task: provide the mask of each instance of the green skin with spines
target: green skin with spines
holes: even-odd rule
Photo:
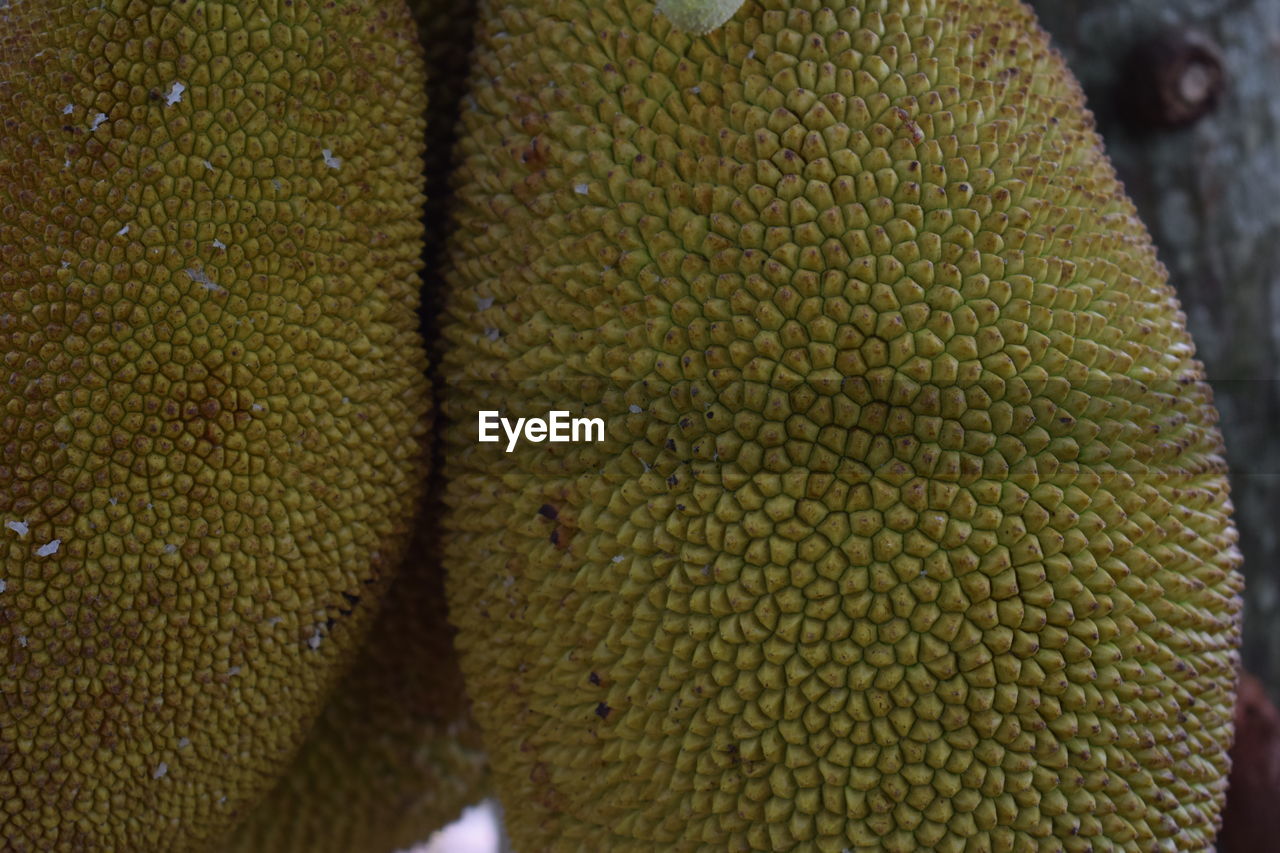
[[[423,68],[404,0],[203,0],[165,4],[122,0],[4,0],[0,13],[0,459],[0,848],[17,853],[205,850],[280,777],[367,633],[378,601],[407,548],[425,464],[423,447],[429,392],[416,314],[421,245]]]
[[[483,3],[458,152],[448,278],[446,566],[464,671],[518,851],[1063,850],[1209,850],[1225,794],[1240,616],[1236,539],[1212,400],[1165,272],[1104,154],[1078,86],[1027,10],[1015,1],[751,2],[706,37],[682,32],[647,2],[514,0]],[[480,444],[476,413],[494,408],[510,419],[561,409],[606,420],[603,443]]]
[[[487,763],[468,709],[444,604],[443,576],[438,545],[438,482],[422,478],[428,494],[416,516],[414,540],[359,657],[335,691],[286,776],[246,817],[231,837],[218,847],[219,853],[393,853],[425,839],[489,793]],[[438,314],[440,263],[444,240],[449,154],[475,10],[473,0],[412,0],[409,4],[425,54],[428,99],[425,170],[428,197],[423,216],[426,238],[423,253],[424,315]],[[425,330],[432,341],[433,315]]]

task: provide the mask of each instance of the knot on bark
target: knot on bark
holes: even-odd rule
[[[1125,64],[1120,101],[1126,106],[1129,120],[1138,127],[1157,128],[1172,128],[1188,126],[1214,109],[1226,85],[1226,74],[1220,49],[1210,37],[1202,32],[1188,29],[1170,29],[1135,44]]]

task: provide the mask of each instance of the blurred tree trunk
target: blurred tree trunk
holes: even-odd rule
[[[1280,221],[1280,3],[1275,0],[1034,0],[1030,1],[1084,87],[1116,168],[1150,229],[1180,297],[1221,414],[1247,582],[1244,661],[1264,681],[1273,698],[1280,693],[1280,537]],[[1161,119],[1178,118],[1156,76],[1164,70],[1184,75],[1174,90],[1194,99],[1206,86],[1206,67],[1184,68],[1187,54],[1210,67],[1213,42],[1219,50],[1222,90],[1213,109],[1176,130],[1161,126]]]
[[[1235,713],[1236,743],[1232,751],[1234,757],[1223,827],[1218,840],[1221,853],[1272,853],[1280,836],[1280,814],[1276,801],[1280,785],[1280,711],[1267,699],[1261,681],[1246,673],[1241,682],[1239,700]]]

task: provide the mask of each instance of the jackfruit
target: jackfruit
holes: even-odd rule
[[[423,524],[359,658],[346,678],[342,680],[286,776],[223,848],[228,853],[305,851],[309,853],[392,853],[424,840],[486,794],[486,763],[478,730],[468,716],[464,690],[445,613],[443,579],[439,564],[436,525]]]
[[[513,0],[483,3],[459,149],[448,313],[447,585],[467,682],[517,850],[738,851],[1209,850],[1224,798],[1241,604],[1234,529],[1210,390],[1151,242],[1109,165],[1078,86],[1024,5],[994,0],[761,0],[703,38],[680,32],[648,2]],[[479,443],[478,414],[493,409],[509,420],[557,411],[604,420],[603,441]]]
[[[305,851],[311,853],[359,851],[389,853],[427,838],[487,793],[486,764],[476,728],[470,719],[445,611],[443,583],[437,539],[440,508],[434,494],[419,516],[415,542],[371,634],[351,671],[340,683],[287,774],[268,797],[260,802],[223,848],[226,853]],[[426,176],[429,199],[424,214],[424,313],[438,312],[438,269],[443,240],[448,159],[474,9],[470,0],[414,0],[410,4],[426,54],[428,81]]]
[[[0,10],[0,364],[0,784],[6,850],[194,850],[226,833],[234,816],[265,793],[288,762],[366,629],[377,596],[405,551],[423,463],[422,441],[428,403],[424,351],[416,327],[422,192],[423,59],[403,0],[183,2],[7,0]]]

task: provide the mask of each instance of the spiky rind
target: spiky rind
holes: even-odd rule
[[[377,594],[402,556],[424,460],[420,447],[428,401],[416,316],[421,226],[422,67],[411,20],[401,0],[134,2],[130,0],[9,0],[0,11],[0,376],[0,847],[19,852],[193,850],[227,832],[235,816],[265,793],[291,757],[365,633]]]
[[[487,766],[478,731],[470,717],[445,608],[435,526],[423,523],[363,650],[316,723],[289,773],[220,850],[224,853],[395,853],[427,838],[487,794]]]
[[[1209,849],[1223,799],[1241,602],[1226,477],[1211,399],[1165,273],[1104,155],[1078,87],[1023,6],[1009,1],[753,2],[710,39],[686,39],[644,3],[511,0],[484,5],[460,148],[445,377],[451,415],[446,561],[465,674],[493,761],[516,850],[543,851]],[[603,443],[479,444],[476,412],[491,409],[515,419],[561,409],[607,421]]]
[[[323,712],[285,778],[251,814],[221,849],[222,853],[350,853],[392,853],[424,839],[488,793],[486,760],[480,748],[478,731],[469,718],[450,628],[445,619],[443,581],[436,542],[439,508],[433,501],[419,516],[415,542],[363,651]],[[429,197],[424,213],[424,314],[438,312],[449,156],[458,101],[462,93],[474,11],[474,0],[409,0],[426,59],[428,91],[425,169]]]

